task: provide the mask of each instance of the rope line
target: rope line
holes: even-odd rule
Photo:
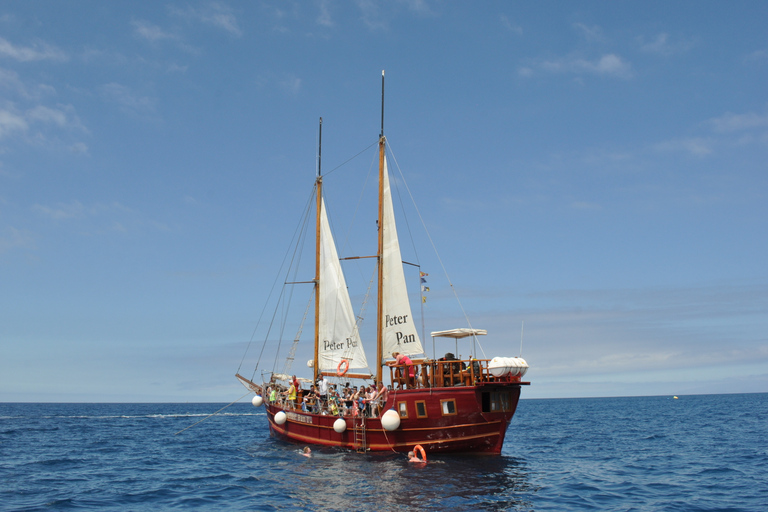
[[[248,391],[248,392],[236,400],[215,412],[206,417],[199,421],[175,433],[174,435],[177,435],[199,424],[234,404],[241,400],[245,397],[252,393],[252,391]]]

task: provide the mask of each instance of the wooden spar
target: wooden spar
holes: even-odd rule
[[[319,121],[318,162],[316,184],[317,203],[316,224],[316,240],[315,263],[315,308],[314,335],[313,382],[316,382],[320,375],[319,364],[318,360],[319,356],[320,289],[320,237],[321,230],[320,221],[321,217],[322,197],[321,153],[322,129],[322,116]]]
[[[383,312],[383,234],[384,230],[383,221],[383,203],[384,169],[385,145],[386,140],[384,134],[384,71],[382,71],[382,108],[381,131],[379,141],[379,182],[378,205],[378,268],[377,301],[377,336],[376,369],[376,383],[382,382],[382,367],[383,359],[382,355],[383,345],[383,341],[382,322],[384,317]]]

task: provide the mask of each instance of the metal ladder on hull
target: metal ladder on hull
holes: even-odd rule
[[[357,453],[365,453],[368,449],[367,444],[366,431],[365,416],[361,414],[358,416],[353,418],[354,434],[354,446]]]

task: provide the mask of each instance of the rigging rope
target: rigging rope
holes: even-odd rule
[[[431,236],[414,198],[398,164],[388,140],[386,143],[389,148],[396,167],[400,173],[404,185],[408,193],[412,203],[427,236],[443,271],[450,287],[452,291],[469,327],[472,328],[471,322],[453,284]],[[476,336],[473,336],[476,342],[485,356],[484,351],[479,341]]]
[[[260,315],[239,365],[237,373],[239,373],[245,359],[248,353],[257,332],[275,289],[277,283],[293,246],[292,242],[286,250],[284,257],[271,288]],[[255,377],[257,371],[266,345],[266,339],[265,339],[252,375],[251,380]],[[307,222],[304,220],[297,225],[291,240],[296,240],[300,235],[303,230],[302,226]],[[305,212],[307,211],[314,195],[314,191],[310,196],[305,207]],[[303,217],[306,217],[306,212]]]
[[[251,390],[244,395],[222,408],[206,417],[199,421],[175,433],[174,435],[177,435],[199,424],[234,404],[241,400],[253,392]]]

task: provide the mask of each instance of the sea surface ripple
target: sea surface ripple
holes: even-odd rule
[[[310,459],[299,454],[302,447],[270,438],[263,408],[238,403],[205,420],[224,404],[0,404],[0,510],[166,510],[170,509],[287,511],[476,510],[768,511],[768,393],[757,394],[575,399],[522,400],[510,427],[501,456],[431,455],[427,465],[409,464],[402,453],[360,453],[316,447]],[[203,419],[202,423],[176,434]]]

